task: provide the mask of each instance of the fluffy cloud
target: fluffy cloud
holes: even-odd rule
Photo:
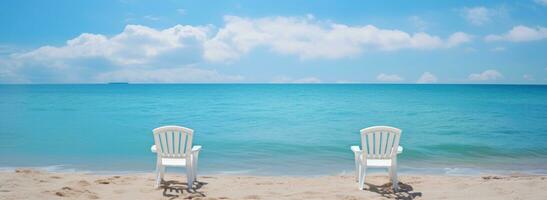
[[[106,81],[165,82],[236,81],[244,78],[237,75],[223,75],[220,71],[200,69],[199,66],[216,62],[229,62],[235,60],[257,48],[264,48],[278,54],[297,56],[302,59],[313,59],[317,58],[336,59],[355,56],[365,51],[392,51],[404,49],[428,49],[451,48],[471,41],[471,36],[461,32],[454,33],[445,39],[422,32],[412,34],[398,30],[381,29],[372,25],[360,26],[352,26],[316,20],[313,16],[301,17],[270,17],[253,19],[231,16],[226,16],[224,25],[217,29],[210,25],[200,26],[177,25],[167,29],[157,29],[140,25],[129,25],[121,32],[112,36],[89,33],[84,33],[60,46],[44,46],[28,51],[0,55],[0,82],[89,82]],[[317,78],[309,77],[298,82],[321,82]]]
[[[448,47],[454,47],[464,43],[470,42],[472,40],[472,36],[468,34],[461,32],[457,32],[453,34],[447,39],[445,46]]]
[[[491,69],[490,70],[486,70],[481,73],[473,73],[468,76],[468,79],[471,81],[491,81],[498,80],[503,78],[503,75],[499,72],[495,70]]]
[[[232,75],[223,75],[216,71],[196,68],[194,65],[202,60],[203,44],[207,39],[207,35],[210,30],[207,26],[201,27],[177,25],[163,30],[157,30],[149,27],[137,25],[128,25],[122,32],[111,37],[99,34],[84,33],[77,37],[67,41],[65,45],[59,47],[51,46],[44,46],[28,52],[11,54],[5,59],[0,59],[2,66],[0,77],[0,82],[98,82],[119,81],[142,82],[228,82],[242,80],[242,76]]]
[[[405,79],[396,74],[387,74],[381,73],[375,78],[379,81],[386,82],[399,82],[404,80]]]
[[[390,51],[404,49],[425,49],[448,48],[456,46],[471,40],[471,36],[461,32],[455,33],[445,40],[437,36],[430,35],[422,32],[411,34],[399,30],[381,29],[372,25],[360,26],[351,26],[329,22],[318,21],[311,17],[304,18],[294,17],[271,17],[256,19],[243,18],[234,16],[225,16],[225,24],[212,39],[205,42],[205,58],[212,61],[224,61],[237,59],[255,48],[264,47],[274,52],[281,54],[295,55],[302,59],[322,58],[333,59],[355,56],[366,50],[379,50]]]
[[[417,81],[417,83],[434,83],[438,81],[438,78],[433,74],[429,72],[424,72]]]
[[[487,41],[501,41],[522,42],[538,40],[546,39],[547,37],[547,28],[539,26],[534,28],[528,27],[526,26],[521,25],[513,27],[509,32],[499,35],[494,35],[494,34],[486,36],[485,39]]]
[[[491,18],[494,14],[495,12],[491,10],[481,6],[478,7],[466,8],[465,7],[462,11],[462,16],[469,22],[474,25],[475,25],[479,26],[484,24],[490,22]]]
[[[9,45],[1,45],[0,43],[0,56],[3,55],[8,55],[19,51],[19,49],[17,47]]]
[[[67,41],[65,46],[58,47],[48,46],[41,47],[35,50],[25,53],[11,55],[14,59],[44,62],[52,62],[49,64],[62,64],[58,61],[64,61],[73,59],[94,58],[103,58],[119,65],[130,65],[149,64],[156,58],[174,51],[181,50],[195,50],[207,38],[208,27],[198,27],[178,25],[164,30],[158,30],[144,26],[136,25],[128,25],[121,33],[109,38],[100,34],[96,34],[84,33],[77,37]]]

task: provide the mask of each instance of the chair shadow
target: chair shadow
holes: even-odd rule
[[[381,185],[375,185],[367,183],[364,183],[370,187],[367,190],[377,193],[385,197],[390,199],[407,200],[411,200],[422,196],[422,193],[413,191],[413,187],[410,185],[400,182],[399,183],[399,188],[397,192],[394,191],[392,187],[392,183],[388,183]]]
[[[180,197],[180,196],[185,194],[185,193],[193,198],[200,197],[206,197],[206,196],[203,192],[197,191],[205,185],[209,184],[208,183],[199,181],[195,181],[192,187],[189,188],[187,183],[185,182],[170,180],[168,181],[162,181],[160,188],[163,189],[163,196],[168,198],[170,199],[174,199]]]

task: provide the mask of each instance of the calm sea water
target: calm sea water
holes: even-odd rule
[[[196,131],[194,143],[204,146],[200,158],[200,172],[205,173],[232,173],[274,175],[315,175],[349,173],[353,170],[353,155],[348,146],[360,144],[359,129],[375,125],[389,125],[401,128],[403,132],[401,143],[405,150],[399,158],[401,172],[446,173],[522,172],[547,174],[547,86],[467,85],[375,85],[363,84],[323,85],[216,84],[146,85],[130,84],[126,85],[0,85],[0,168],[8,169],[12,167],[47,167],[58,170],[109,171],[154,171],[156,157],[149,150],[153,142],[151,130],[159,126],[172,124],[190,127]]]

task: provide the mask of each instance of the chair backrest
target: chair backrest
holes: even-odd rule
[[[390,159],[397,154],[397,149],[399,145],[399,141],[402,131],[397,128],[386,126],[373,126],[361,130],[361,139],[363,155],[367,158],[374,159]]]
[[[163,126],[153,130],[154,140],[156,146],[157,154],[162,157],[169,158],[185,158],[187,153],[191,151],[192,146],[192,142],[193,130],[191,129],[179,126]]]

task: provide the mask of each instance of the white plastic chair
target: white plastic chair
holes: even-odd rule
[[[389,174],[394,190],[398,191],[397,168],[397,154],[402,153],[403,147],[399,146],[399,142],[402,131],[396,128],[387,126],[373,126],[361,130],[361,144],[362,150],[357,146],[351,146],[351,150],[354,152],[355,156],[356,178],[359,184],[359,189],[363,191],[365,182],[366,170],[368,168],[384,168],[388,169]]]
[[[157,154],[156,179],[155,188],[158,188],[164,176],[165,171],[165,167],[185,167],[186,169],[188,189],[191,190],[194,181],[197,181],[197,168],[199,152],[201,150],[201,146],[196,146],[192,147],[193,130],[191,129],[179,126],[163,126],[153,130],[153,133],[155,145],[151,146],[151,151]]]

